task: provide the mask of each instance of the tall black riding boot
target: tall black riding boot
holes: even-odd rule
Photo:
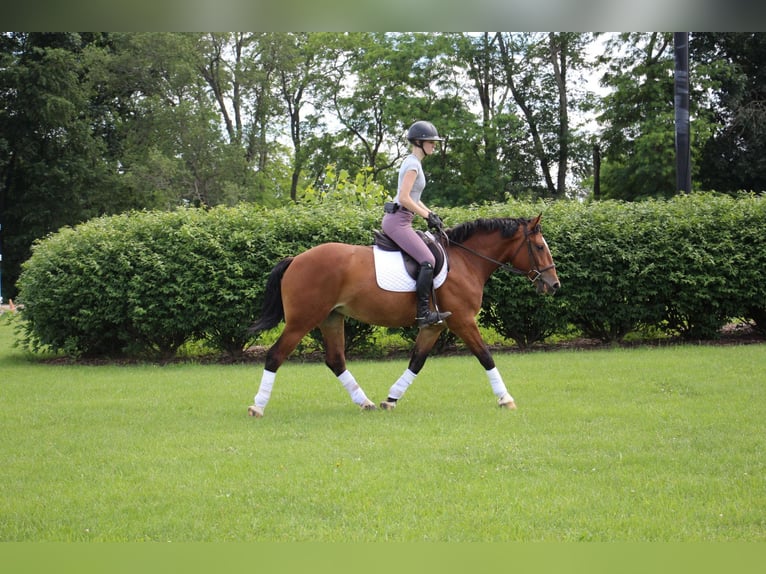
[[[446,318],[450,316],[452,312],[439,312],[430,309],[430,295],[433,289],[433,279],[434,269],[430,263],[425,263],[420,266],[416,285],[417,309],[417,319],[418,327],[424,327],[429,325],[441,323]]]

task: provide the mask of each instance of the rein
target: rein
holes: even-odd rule
[[[528,271],[524,271],[516,267],[509,263],[505,263],[478,252],[458,242],[450,240],[446,233],[442,231],[442,236],[447,240],[448,244],[452,244],[480,258],[497,265],[502,270],[518,275],[526,276],[533,284],[542,278],[542,273],[550,269],[555,268],[555,264],[552,264],[542,269],[537,269],[537,260],[534,255],[529,237],[536,231],[529,232],[524,225],[524,232],[525,242],[519,245],[519,246],[510,259],[513,260],[526,243],[529,251],[530,260],[534,262],[535,267]]]

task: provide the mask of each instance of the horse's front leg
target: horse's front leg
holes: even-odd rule
[[[453,332],[464,341],[467,346],[476,357],[484,368],[486,372],[492,391],[498,399],[498,405],[503,408],[512,409],[516,409],[515,401],[508,391],[487,345],[484,341],[474,320],[472,322],[459,327],[453,326]]]
[[[380,403],[381,408],[388,410],[393,410],[396,406],[398,400],[402,397],[424,365],[429,353],[432,349],[441,333],[447,327],[443,325],[434,325],[420,329],[413,349],[408,367],[390,389],[386,400]]]

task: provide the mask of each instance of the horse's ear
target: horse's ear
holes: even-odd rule
[[[537,217],[532,220],[531,225],[533,228],[539,225],[542,215],[542,211]]]

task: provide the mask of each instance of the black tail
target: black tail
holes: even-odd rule
[[[280,321],[284,319],[284,310],[282,301],[281,286],[281,280],[287,268],[292,263],[293,257],[288,257],[279,262],[271,271],[267,281],[261,316],[249,329],[249,332],[254,333],[270,329],[278,325]]]

